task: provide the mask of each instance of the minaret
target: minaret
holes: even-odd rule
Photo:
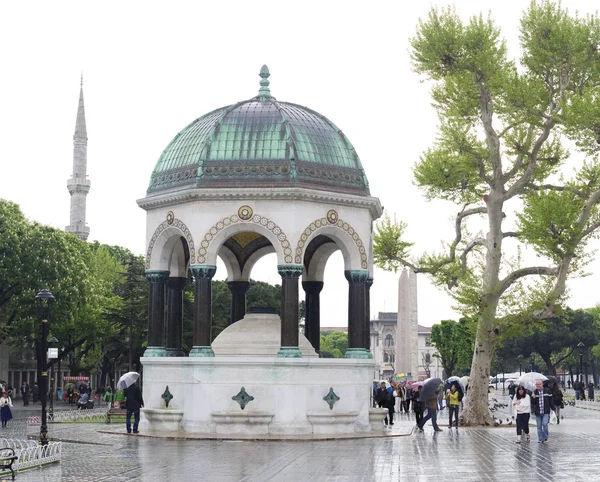
[[[70,225],[65,227],[65,232],[75,234],[82,240],[87,240],[90,230],[86,225],[86,198],[89,191],[91,183],[87,178],[87,136],[83,92],[83,75],[81,77],[79,103],[78,107],[75,130],[73,138],[74,151],[73,152],[73,171],[72,176],[67,182],[68,189],[71,196],[70,213]]]

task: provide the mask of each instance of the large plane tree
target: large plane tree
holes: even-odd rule
[[[493,352],[501,338],[516,334],[523,327],[556,316],[565,297],[566,279],[580,272],[590,258],[585,248],[600,226],[598,207],[600,194],[600,24],[597,15],[582,18],[551,2],[532,2],[521,18],[519,59],[508,58],[506,45],[491,17],[475,16],[464,23],[452,9],[432,9],[427,19],[420,22],[410,47],[414,69],[432,84],[431,96],[439,117],[439,131],[433,145],[424,152],[414,168],[415,181],[428,199],[441,199],[457,205],[454,233],[443,252],[411,257],[411,243],[404,238],[405,224],[385,218],[379,223],[375,238],[375,260],[380,267],[395,270],[402,266],[430,274],[434,282],[448,290],[456,300],[462,314],[477,319],[476,335],[469,393],[462,416],[467,425],[491,425],[487,399],[488,380]],[[536,256],[520,256],[526,247]]]

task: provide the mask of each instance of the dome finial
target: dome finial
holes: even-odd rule
[[[81,89],[83,85],[83,71],[81,71],[80,84]]]
[[[269,85],[270,83],[268,79],[270,75],[269,69],[266,64],[261,67],[259,75],[260,75],[261,79],[260,83],[259,96],[258,96],[260,101],[263,101],[271,97],[270,92]]]

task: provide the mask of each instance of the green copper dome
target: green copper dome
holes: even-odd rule
[[[249,100],[215,110],[195,120],[177,134],[163,152],[153,172],[148,193],[175,188],[279,187],[296,186],[340,192],[369,195],[368,183],[358,156],[350,142],[340,130],[326,118],[313,110],[290,103],[280,102],[270,95],[267,66],[263,66],[260,73],[261,77],[259,95]]]

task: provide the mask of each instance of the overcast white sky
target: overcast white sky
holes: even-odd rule
[[[153,167],[169,141],[191,121],[209,111],[257,95],[260,68],[265,62],[271,70],[271,93],[279,100],[306,105],[328,117],[344,131],[357,150],[367,174],[372,194],[379,197],[387,212],[409,223],[408,236],[416,242],[415,254],[438,249],[441,241],[453,237],[452,205],[427,202],[413,185],[411,168],[436,135],[436,117],[430,105],[428,86],[409,68],[408,39],[414,35],[418,17],[425,17],[431,5],[446,6],[447,2],[265,1],[240,1],[165,2],[109,1],[98,2],[3,2],[0,8],[0,197],[19,203],[27,218],[60,228],[69,224],[69,195],[65,184],[72,171],[72,142],[79,91],[79,75],[83,69],[88,135],[88,172],[92,185],[88,200],[87,220],[91,231],[90,240],[127,247],[137,254],[145,253],[145,213],[134,201],[144,196]],[[339,251],[328,264],[322,296],[322,326],[344,326],[347,322],[346,283]],[[491,9],[509,44],[512,54],[516,54],[518,19],[527,1],[453,1],[462,17]],[[422,276],[418,279],[420,324],[429,325],[446,318],[457,318],[449,299]],[[397,310],[397,275],[377,271],[371,294],[371,313]],[[588,307],[598,303],[599,274],[570,282],[572,307]],[[273,254],[258,263],[252,278],[279,283]],[[597,1],[565,0],[563,5],[586,14],[598,8]],[[600,259],[588,266],[592,274],[600,272]],[[223,265],[216,278],[224,279]]]

